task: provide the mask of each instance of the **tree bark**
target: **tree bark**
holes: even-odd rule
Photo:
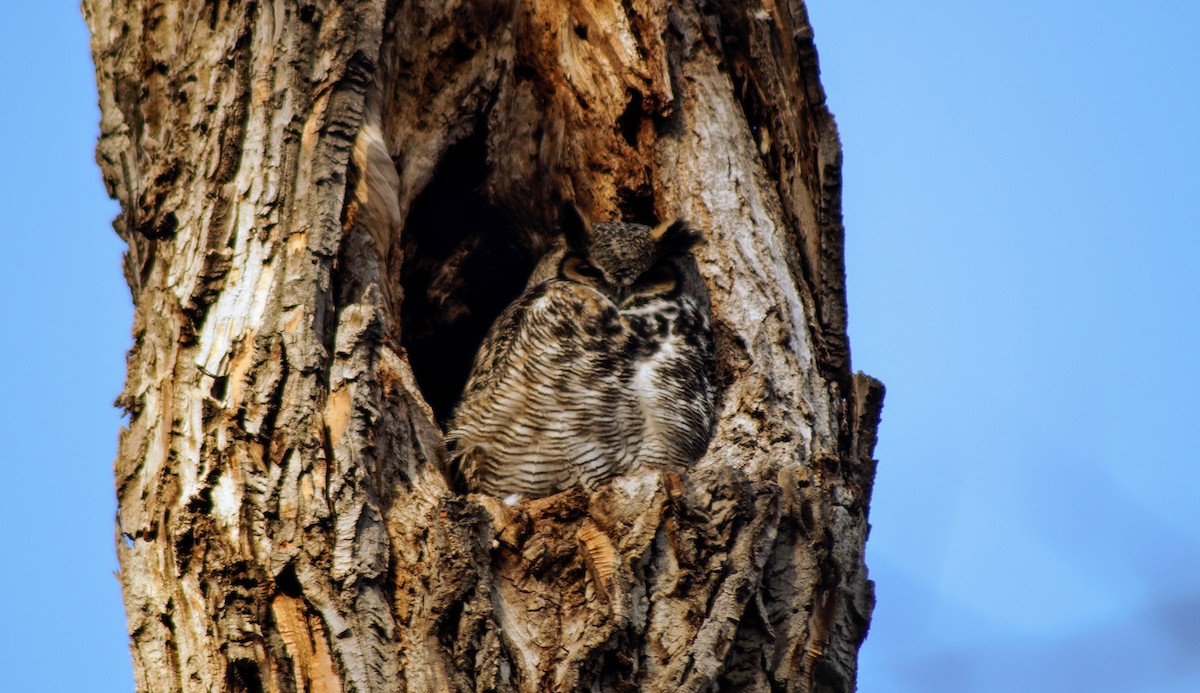
[[[746,690],[850,691],[874,600],[863,559],[882,385],[849,369],[840,213],[840,145],[820,86],[812,34],[802,2],[528,1],[281,1],[85,0],[103,116],[97,159],[122,212],[113,225],[128,245],[125,270],[135,303],[134,338],[121,405],[129,415],[116,462],[119,558],[137,686],[142,691]],[[680,476],[649,470],[509,508],[489,496],[458,494],[447,481],[442,431],[485,329],[521,286],[553,234],[555,211],[563,198],[574,199],[593,218],[651,222],[680,215],[707,236],[696,255],[712,297],[718,355],[719,425],[705,458]]]

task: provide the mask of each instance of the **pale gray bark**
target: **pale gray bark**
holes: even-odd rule
[[[137,683],[143,691],[725,690],[851,690],[874,598],[862,559],[882,386],[850,371],[846,336],[838,141],[821,89],[803,3],[668,3],[663,0],[493,2],[210,2],[85,0],[103,112],[98,160],[122,212],[114,226],[129,244],[126,271],[135,302],[134,342],[122,404],[131,416],[116,459],[120,562]],[[648,471],[508,509],[491,498],[456,494],[445,478],[440,426],[486,324],[523,283],[563,197],[575,199],[595,219],[685,217],[709,239],[696,253],[713,301],[721,388],[718,433],[704,459],[682,477]]]

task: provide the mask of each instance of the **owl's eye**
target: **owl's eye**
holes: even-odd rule
[[[638,278],[637,283],[650,285],[665,282],[674,282],[676,278],[674,269],[668,264],[664,262],[660,262],[649,269]]]
[[[577,256],[570,256],[564,262],[562,268],[562,274],[568,278],[578,281],[603,281],[603,274],[597,268],[582,258]]]
[[[660,262],[641,275],[633,285],[633,297],[661,296],[670,294],[678,288],[679,278],[675,268],[666,262]]]

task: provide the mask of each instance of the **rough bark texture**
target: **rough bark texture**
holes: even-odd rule
[[[137,685],[142,691],[746,690],[850,691],[874,599],[862,560],[882,386],[851,370],[846,336],[838,139],[821,90],[811,32],[801,0],[756,3],[623,0],[272,2],[259,1],[85,0],[103,113],[97,159],[122,212],[115,229],[129,244],[125,271],[137,306],[127,385],[118,403],[130,414],[116,461],[120,561]],[[515,296],[549,237],[561,198],[573,198],[594,218],[649,222],[679,214],[708,235],[697,255],[714,304],[721,392],[719,430],[704,460],[680,477],[649,470],[509,509],[490,497],[457,495],[446,483],[441,428],[465,379],[471,356],[493,317]]]

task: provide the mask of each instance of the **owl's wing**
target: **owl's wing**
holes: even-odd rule
[[[571,281],[552,280],[529,290],[500,316],[481,348],[460,404],[449,436],[462,460],[469,487],[500,493],[548,494],[581,481],[608,474],[631,458],[631,441],[624,439],[637,412],[627,399],[627,359],[622,357],[626,335],[616,308],[601,293]]]

